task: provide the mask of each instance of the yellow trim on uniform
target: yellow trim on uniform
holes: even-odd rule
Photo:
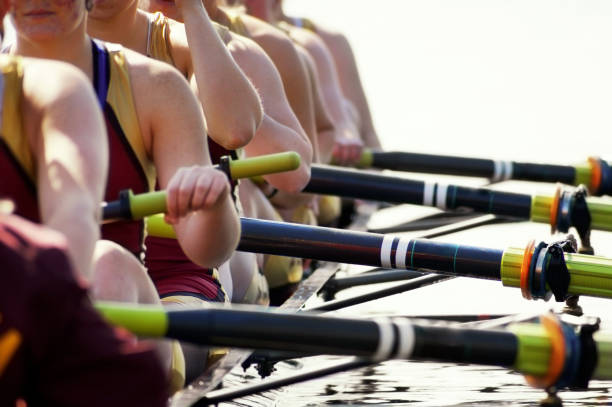
[[[259,267],[256,265],[254,265],[253,276],[251,280],[250,284],[241,300],[237,302],[247,304],[261,305],[266,306],[270,304],[269,291],[267,280],[265,276],[259,271]]]
[[[317,222],[319,225],[326,226],[331,224],[339,218],[341,214],[342,208],[342,203],[340,197],[325,195],[321,195],[323,196],[319,196],[319,212],[317,218]]]
[[[22,105],[23,68],[21,57],[5,55],[0,55],[0,69],[2,73],[4,84],[2,106],[2,126],[0,137],[3,139],[22,168],[33,182],[36,178],[36,162],[25,133],[22,120],[23,116],[21,111]]]
[[[16,329],[10,329],[0,337],[0,376],[1,376],[19,347],[22,341],[22,336]]]
[[[156,12],[153,17],[150,23],[150,28],[148,42],[148,56],[157,60],[165,62],[173,66],[176,66],[171,53],[170,30],[169,19],[162,12]]]
[[[242,19],[240,14],[233,12],[227,12],[227,16],[229,17],[230,23],[229,30],[237,34],[250,38],[250,35],[248,30]]]
[[[156,171],[153,163],[149,158],[145,148],[136,110],[130,80],[128,65],[121,47],[115,44],[107,44],[106,45],[109,52],[110,68],[110,83],[107,97],[107,101],[112,108],[123,131],[148,179],[150,191],[154,189],[156,180]]]

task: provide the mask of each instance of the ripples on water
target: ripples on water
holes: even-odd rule
[[[283,406],[356,405],[382,405],[431,407],[436,406],[534,406],[545,396],[544,392],[526,386],[523,376],[502,369],[433,363],[407,362],[393,361],[375,366],[328,377],[260,395],[248,397],[232,403],[222,404],[229,406]],[[565,406],[611,406],[612,402],[609,396],[609,383],[594,381],[588,391],[566,391],[560,393]],[[225,383],[234,385],[252,382],[256,373],[252,369],[245,374],[235,371]],[[343,360],[339,358],[327,357],[304,360],[305,367],[320,366]],[[296,370],[281,362],[278,367],[279,373],[284,375]]]

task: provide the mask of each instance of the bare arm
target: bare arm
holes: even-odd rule
[[[224,174],[212,168],[206,142],[206,136],[202,111],[188,84],[177,71],[164,64],[147,60],[141,61],[144,57],[130,54],[132,61],[141,60],[133,70],[132,75],[141,125],[147,148],[153,158],[157,171],[159,186],[168,192],[168,211],[167,220],[174,225],[178,240],[186,255],[194,262],[204,267],[214,267],[221,264],[230,257],[237,245],[240,231],[237,214],[229,195],[229,184]]]
[[[173,48],[180,48],[183,54],[187,53],[188,69],[192,84],[205,113],[209,134],[217,143],[230,150],[245,146],[252,138],[262,119],[262,107],[257,93],[252,85],[237,65],[217,33],[200,0],[182,0],[182,11],[184,26],[176,23],[172,27]]]
[[[91,276],[92,254],[100,233],[99,225],[100,207],[106,183],[108,156],[105,127],[98,104],[91,87],[84,75],[70,67],[51,62],[35,62],[27,67],[24,82],[24,92],[41,119],[35,146],[38,169],[38,190],[42,221],[50,227],[63,233],[67,237],[69,253],[76,268],[87,281]]]
[[[304,61],[310,77],[313,104],[314,108],[315,120],[317,135],[317,143],[319,147],[319,158],[320,162],[326,164],[330,163],[335,141],[335,136],[336,132],[335,127],[328,111],[327,105],[323,99],[320,81],[314,61],[307,51],[300,46],[300,49],[303,50]]]
[[[284,92],[280,76],[270,59],[257,44],[245,38],[241,38],[242,44],[233,48],[233,55],[235,59],[259,91],[265,111],[264,119],[253,140],[245,148],[247,155],[252,156],[288,151],[296,151],[300,156],[302,160],[300,167],[296,171],[265,176],[266,181],[280,190],[288,192],[300,192],[309,180],[313,151],[310,143],[291,108]]]
[[[331,52],[336,66],[342,91],[346,98],[350,100],[357,109],[359,113],[361,126],[360,127],[362,138],[366,146],[375,149],[380,149],[381,145],[373,123],[372,117],[368,103],[362,84],[354,54],[348,41],[344,35],[330,31],[324,28],[318,27],[317,32],[321,37]]]
[[[335,159],[342,163],[350,163],[358,161],[361,154],[362,144],[358,129],[345,108],[344,99],[340,86],[333,59],[329,51],[321,39],[315,34],[303,29],[292,28],[292,36],[300,45],[304,46],[314,60],[320,80],[322,95],[336,129],[336,145],[333,152]]]
[[[318,161],[318,153],[314,109],[311,90],[310,77],[302,55],[287,35],[278,29],[258,19],[244,15],[243,20],[248,27],[252,38],[268,55],[279,72],[287,98],[292,109],[309,139],[313,148],[314,162]]]

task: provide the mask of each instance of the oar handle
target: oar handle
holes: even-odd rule
[[[388,318],[373,320],[320,316],[307,313],[294,314],[267,311],[263,308],[247,307],[232,309],[212,305],[206,309],[176,310],[169,311],[162,308],[108,303],[98,303],[96,307],[110,323],[122,326],[138,335],[153,337],[167,337],[203,345],[239,347],[253,349],[268,349],[301,353],[351,355],[367,357],[375,361],[390,359],[436,360],[446,362],[490,365],[511,368],[535,377],[529,383],[542,387],[556,386],[560,387],[571,386],[581,383],[587,384],[591,378],[612,379],[612,336],[596,332],[592,342],[583,341],[583,336],[551,315],[542,316],[540,324],[518,324],[505,331],[461,328],[457,326],[440,324],[432,325],[404,318]]]
[[[260,156],[238,160],[232,160],[226,156],[222,157],[221,164],[214,167],[225,172],[228,177],[234,180],[294,170],[300,166],[300,156],[294,151]],[[103,204],[102,217],[105,222],[116,220],[127,219],[141,219],[147,216],[166,212],[166,191],[158,191],[136,195],[128,190],[121,192],[118,200]]]
[[[374,162],[374,150],[368,149],[369,148],[364,148],[360,157],[359,162],[355,163],[354,167],[359,168],[363,168],[363,169],[372,167]],[[331,162],[332,165],[340,165],[332,155]]]
[[[567,295],[582,295],[606,298],[612,298],[612,259],[606,257],[572,253],[564,253],[564,260],[569,276],[569,284],[567,288]],[[546,257],[546,253],[536,254],[535,249],[529,250],[522,248],[510,248],[504,251],[501,264],[501,279],[504,286],[523,288],[533,291],[534,284],[539,288],[541,281],[547,281],[547,273],[555,273],[559,270],[550,270],[550,257]],[[542,291],[550,291],[550,285],[546,284]],[[539,256],[543,258],[538,262]],[[541,276],[542,280],[537,281]]]

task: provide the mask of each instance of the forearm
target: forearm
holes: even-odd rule
[[[208,126],[209,136],[225,148],[232,149],[244,146],[251,140],[261,120],[262,110],[259,98],[253,86],[240,69],[219,37],[203,6],[199,4],[184,9],[184,22],[193,65],[193,73],[197,85],[198,97],[204,111]]]
[[[211,210],[204,210],[192,213],[177,226],[176,230],[180,245],[185,253],[194,263],[207,268],[218,267],[231,257],[237,246],[240,236],[240,227],[238,215],[231,200],[228,196],[223,203]]]
[[[296,151],[300,156],[301,160],[299,168],[293,171],[267,175],[263,177],[267,182],[276,188],[286,192],[293,193],[301,191],[309,181],[310,177],[310,167],[312,162],[313,152],[312,147],[306,138],[291,128],[280,123],[266,115],[253,141],[245,147],[246,154],[253,157],[261,155],[270,154],[287,151]]]

